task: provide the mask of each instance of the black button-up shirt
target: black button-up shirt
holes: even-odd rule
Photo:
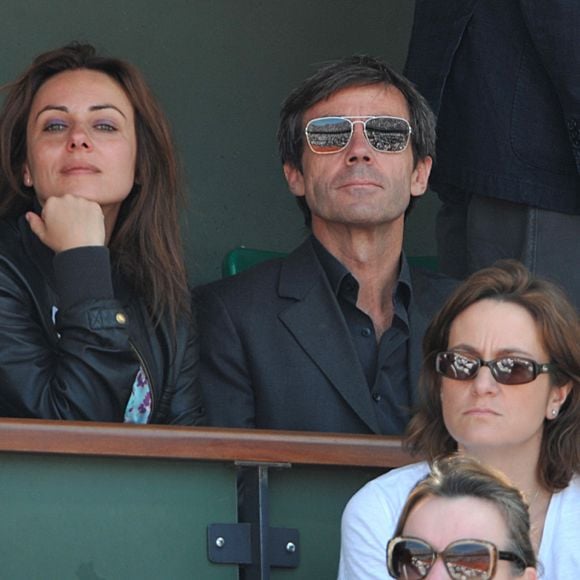
[[[352,274],[313,236],[313,247],[335,295],[350,332],[354,347],[361,363],[375,408],[381,432],[385,434],[399,435],[403,433],[410,416],[411,396],[411,388],[409,382],[408,354],[409,342],[409,317],[408,312],[412,294],[409,269],[406,259],[402,256],[399,276],[393,296],[394,313],[391,325],[377,342],[372,319],[356,306],[360,286]]]

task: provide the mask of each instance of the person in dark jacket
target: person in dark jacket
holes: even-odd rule
[[[38,56],[20,78],[3,88],[7,92],[0,117],[0,416],[11,417],[152,423],[195,424],[202,422],[203,414],[197,379],[197,340],[190,314],[187,281],[178,228],[178,207],[183,190],[167,121],[140,72],[125,61],[98,55],[91,45],[74,43]]]
[[[576,266],[580,260],[580,5],[577,0],[416,0],[413,27],[405,73],[417,86],[438,116],[436,157],[429,183],[443,203],[437,218],[436,227],[440,269],[449,275],[462,278],[503,258],[517,258],[536,274],[550,278],[562,286],[580,312],[580,271]]]
[[[408,81],[382,61],[362,54],[325,64],[291,93],[282,106],[278,135],[280,152],[288,188],[296,197],[313,234],[286,258],[262,264],[237,276],[212,283],[196,290],[195,299],[200,331],[200,376],[209,424],[214,426],[396,435],[403,433],[414,404],[421,357],[421,340],[428,323],[456,283],[440,274],[411,268],[402,250],[405,218],[409,207],[426,189],[435,142],[434,117],[427,104]]]

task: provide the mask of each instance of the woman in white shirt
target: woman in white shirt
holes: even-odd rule
[[[422,382],[422,402],[408,429],[407,444],[411,451],[424,457],[429,461],[457,450],[502,471],[525,494],[530,506],[532,541],[547,580],[574,578],[580,568],[580,340],[580,325],[577,313],[560,290],[550,282],[534,277],[517,261],[502,261],[473,275],[458,288],[432,322],[425,336]],[[385,549],[410,490],[429,470],[428,462],[420,462],[388,473],[370,482],[351,499],[343,514],[339,580],[386,579]]]

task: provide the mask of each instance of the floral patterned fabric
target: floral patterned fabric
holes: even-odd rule
[[[124,422],[126,423],[147,424],[151,411],[151,391],[149,383],[142,367],[140,367],[135,379],[132,389],[132,393],[129,400],[125,411]]]

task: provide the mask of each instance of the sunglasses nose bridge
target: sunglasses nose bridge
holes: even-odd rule
[[[366,132],[366,123],[368,119],[349,119],[351,126],[351,133],[349,141],[346,147],[358,147],[363,146],[364,148],[368,148],[373,149]],[[361,127],[357,127],[358,124]]]
[[[493,365],[493,361],[485,361],[480,359],[478,368],[472,380],[472,388],[478,393],[483,394],[497,391],[499,383],[496,378]]]
[[[444,561],[443,556],[439,554],[431,566],[428,573],[424,578],[427,580],[448,580],[453,577],[451,577],[449,572]]]
[[[348,119],[351,125],[351,138],[358,132],[356,131],[360,132],[361,135],[365,135],[366,124],[366,120],[356,119]],[[360,124],[360,128],[356,127]]]

